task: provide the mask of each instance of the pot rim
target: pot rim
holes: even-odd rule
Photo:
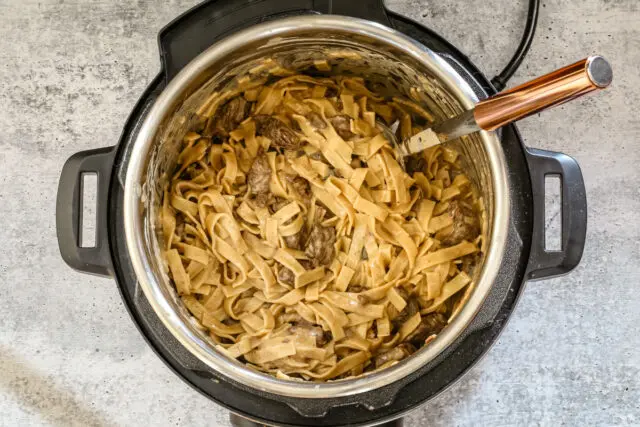
[[[504,154],[496,133],[481,131],[480,135],[491,169],[491,183],[493,187],[493,221],[489,243],[481,273],[468,301],[451,323],[427,346],[413,356],[394,366],[359,378],[320,383],[286,381],[251,369],[219,352],[195,333],[195,327],[186,323],[163,294],[161,284],[151,268],[145,249],[143,216],[144,208],[141,199],[147,160],[153,148],[157,132],[166,114],[187,88],[213,63],[226,54],[235,50],[246,40],[282,37],[301,28],[308,30],[334,30],[363,35],[401,50],[423,64],[453,93],[464,108],[471,109],[479,99],[466,82],[446,61],[422,44],[395,30],[371,21],[335,15],[312,15],[286,18],[256,25],[238,32],[211,46],[183,68],[161,93],[147,115],[134,142],[125,181],[123,214],[128,254],[143,292],[155,312],[172,335],[192,354],[212,369],[233,381],[254,389],[283,396],[312,399],[341,397],[363,393],[383,387],[408,376],[433,359],[458,338],[477,314],[492,286],[500,267],[507,235],[510,204]]]

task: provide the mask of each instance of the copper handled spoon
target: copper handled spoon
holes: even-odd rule
[[[546,109],[574,99],[593,91],[608,87],[612,80],[612,70],[610,64],[602,56],[591,56],[587,58],[511,89],[499,93],[476,104],[474,108],[466,111],[458,116],[438,123],[397,144],[398,158],[418,153],[427,148],[482,130],[493,131],[503,126]],[[396,141],[396,136],[391,129],[379,123],[380,127],[387,138],[392,142]]]

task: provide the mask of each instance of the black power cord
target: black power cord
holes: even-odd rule
[[[529,0],[529,7],[525,29],[520,43],[515,53],[505,68],[490,81],[498,91],[502,91],[508,81],[513,75],[519,67],[527,54],[531,46],[534,37],[537,24],[540,0]]]

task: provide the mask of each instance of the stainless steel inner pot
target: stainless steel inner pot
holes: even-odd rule
[[[463,309],[433,342],[402,362],[390,368],[354,379],[317,383],[281,380],[252,370],[218,352],[206,334],[183,306],[170,282],[161,253],[162,242],[157,217],[163,186],[173,170],[182,138],[198,118],[194,113],[210,94],[234,88],[240,78],[268,59],[273,59],[289,69],[304,70],[316,59],[327,58],[327,52],[333,52],[332,73],[349,73],[376,82],[382,91],[400,93],[415,100],[441,118],[450,117],[472,107],[478,99],[461,76],[440,57],[419,43],[394,30],[369,21],[330,15],[316,15],[288,18],[257,25],[235,34],[212,46],[189,64],[170,82],[148,114],[135,141],[126,178],[124,201],[125,229],[128,251],[141,288],[159,318],[180,343],[199,359],[218,373],[250,388],[285,396],[301,398],[325,398],[352,395],[373,390],[403,378],[434,358],[457,338],[478,312],[494,281],[502,259],[508,224],[509,198],[504,155],[497,135],[492,132],[480,132],[455,143],[467,160],[470,174],[483,199],[485,208],[483,258],[474,275],[474,289]]]

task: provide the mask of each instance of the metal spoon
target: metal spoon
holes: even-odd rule
[[[393,130],[383,124],[378,124],[383,133],[391,142],[395,142],[400,159],[405,156],[418,153],[427,148],[482,130],[493,131],[503,126],[546,109],[574,99],[593,91],[606,88],[610,85],[613,76],[610,64],[602,56],[591,56],[582,60],[531,81],[497,94],[478,103],[471,109],[455,117],[436,124],[399,143]]]

